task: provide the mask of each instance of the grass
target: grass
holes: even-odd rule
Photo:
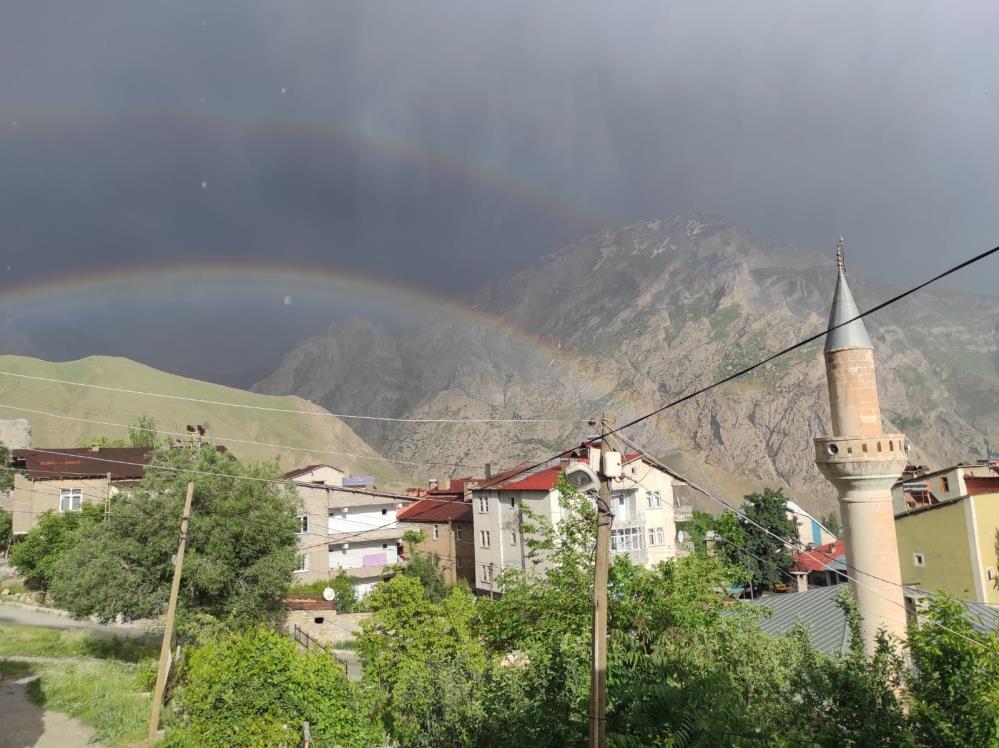
[[[94,634],[83,630],[61,630],[4,624],[0,624],[0,656],[87,657],[128,662],[135,662],[145,658],[157,656],[158,646],[155,642],[143,637],[124,637]]]
[[[5,678],[19,678],[31,672],[33,668],[31,664],[22,662],[0,659],[0,679]]]
[[[0,590],[9,590],[10,594],[15,594],[29,592],[25,586],[23,580],[19,579],[11,579],[0,583]]]
[[[39,706],[67,714],[95,728],[95,739],[114,746],[130,745],[143,740],[146,735],[151,705],[150,693],[154,684],[156,668],[156,660],[144,660],[137,664],[112,661],[66,665],[39,665],[35,669],[39,677],[30,683],[27,690],[29,699]]]

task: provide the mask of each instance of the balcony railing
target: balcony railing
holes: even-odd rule
[[[677,522],[690,521],[693,517],[693,509],[692,505],[684,504],[675,504],[673,508],[674,512],[674,520]]]

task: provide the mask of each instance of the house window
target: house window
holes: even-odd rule
[[[641,528],[626,528],[612,531],[611,542],[611,547],[612,551],[623,551],[640,550],[645,547],[644,535]]]
[[[511,508],[515,507],[515,499],[512,495],[509,499],[509,505]]]
[[[439,538],[439,526],[435,524],[433,527],[432,535],[434,540],[438,540]]]
[[[913,565],[916,567],[925,567],[925,559],[923,553],[913,553]]]
[[[299,517],[300,528],[299,533],[304,534],[308,533],[309,529],[309,525],[308,516],[304,515]]]
[[[656,528],[656,535],[657,545],[665,545],[665,535],[664,528],[660,527],[661,528]]]
[[[949,492],[950,490],[948,477],[941,477],[942,487],[943,492]]]
[[[646,496],[647,504],[647,508],[657,508],[661,507],[661,491],[647,491]]]
[[[456,527],[455,530],[456,541],[461,542],[462,540],[462,528],[460,527]]]
[[[309,558],[308,554],[298,554],[296,557],[296,566],[295,573],[309,572]]]
[[[59,508],[60,512],[77,512],[82,510],[82,488],[64,488],[60,490],[60,501]]]
[[[511,534],[511,543],[512,545],[516,545],[518,541],[517,531],[512,531]]]
[[[479,496],[479,512],[483,513],[488,512],[488,500],[486,496]]]
[[[386,516],[388,511],[386,508],[382,508],[381,510],[381,514],[382,516]]]
[[[480,532],[480,544],[482,548],[490,548],[490,531],[484,530]]]
[[[648,543],[650,547],[656,545],[655,538],[655,533],[653,528],[649,528],[648,533]]]
[[[483,563],[481,567],[481,571],[480,580],[486,583],[491,583],[493,578],[492,569],[492,565],[487,563]]]

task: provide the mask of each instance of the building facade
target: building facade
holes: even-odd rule
[[[12,532],[16,537],[28,533],[35,525],[40,515],[47,512],[80,512],[84,503],[106,502],[119,491],[120,487],[138,482],[144,475],[144,468],[151,458],[151,450],[144,448],[119,448],[95,447],[68,449],[20,449],[12,451],[12,466],[20,472],[15,472],[10,501],[12,516]]]
[[[528,571],[541,571],[548,565],[544,558],[533,559],[522,530],[526,519],[532,514],[556,526],[565,518],[556,484],[564,466],[558,465],[521,473],[515,469],[495,476],[481,487],[475,483],[467,484],[472,509],[475,568],[474,589],[482,595],[501,591],[497,578],[503,570],[512,568]],[[689,548],[677,542],[677,513],[684,519],[691,513],[688,506],[677,507],[673,488],[683,482],[664,467],[636,454],[624,455],[623,476],[612,483],[613,522],[611,536],[611,555],[626,555],[637,564],[649,567],[687,552]],[[588,462],[590,446],[584,444],[571,459]]]
[[[465,501],[463,489],[453,492],[431,490],[422,498],[399,510],[397,515],[403,532],[410,529],[422,531],[424,540],[415,550],[437,556],[445,582],[452,584],[463,578],[472,588],[475,581],[475,554],[473,512],[471,503]]]
[[[905,638],[906,626],[893,512],[891,488],[907,465],[907,445],[904,435],[883,433],[873,347],[854,300],[846,279],[841,241],[837,249],[837,280],[829,326],[834,329],[827,335],[824,354],[832,425],[831,436],[815,438],[815,459],[817,466],[837,491],[847,554],[846,563],[852,592],[857,601],[865,647],[873,652],[878,631],[882,629],[899,638]]]
[[[396,511],[407,502],[378,492],[373,485],[369,490],[343,487],[344,471],[329,465],[310,465],[287,473],[284,477],[295,482],[301,502],[298,566],[295,572],[296,581],[308,583],[323,579],[331,579],[342,571],[355,580],[355,588],[359,596],[366,595],[382,577],[384,568],[399,561],[401,536],[404,530],[397,524]]]
[[[895,517],[899,562],[904,583],[925,592],[942,591],[963,600],[999,607],[999,475],[994,462],[975,465],[958,466],[926,474],[896,486]]]

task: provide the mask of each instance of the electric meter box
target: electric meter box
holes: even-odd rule
[[[599,475],[600,471],[600,458],[601,452],[600,448],[590,447],[588,449],[588,461],[590,469]]]
[[[622,463],[622,457],[620,452],[612,451],[602,453],[603,471],[603,476],[611,478],[619,478],[623,476]]]

